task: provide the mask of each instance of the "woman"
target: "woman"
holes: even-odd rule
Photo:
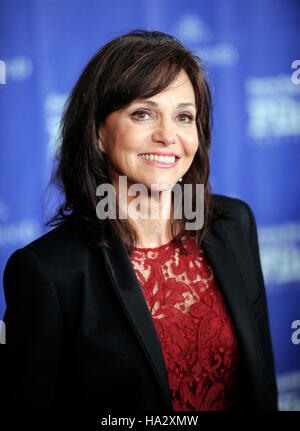
[[[211,107],[209,88],[198,59],[173,37],[163,33],[138,30],[110,41],[91,59],[70,95],[62,120],[62,142],[57,154],[57,167],[53,180],[63,187],[65,201],[49,223],[56,228],[11,255],[5,270],[4,284],[7,307],[5,317],[9,363],[7,367],[7,397],[9,406],[34,410],[55,410],[75,407],[100,411],[129,411],[276,410],[276,386],[264,283],[261,269],[254,216],[248,205],[239,200],[211,194],[209,182],[209,162]],[[187,225],[201,215],[204,202],[203,223]],[[153,203],[157,211],[154,215],[147,210]],[[204,197],[199,191],[199,184],[204,184]],[[174,195],[181,188],[185,193]]]

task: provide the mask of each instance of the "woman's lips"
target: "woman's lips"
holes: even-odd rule
[[[177,165],[180,159],[178,158],[175,159],[175,162],[169,163],[156,161],[154,160],[145,159],[139,156],[137,156],[141,161],[151,165],[154,166],[161,168],[171,168]]]

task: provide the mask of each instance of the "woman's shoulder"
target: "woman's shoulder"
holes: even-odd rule
[[[38,254],[44,254],[53,250],[60,254],[64,254],[70,250],[74,250],[74,248],[77,250],[85,249],[88,246],[83,242],[78,229],[74,223],[70,222],[66,222],[61,224],[53,229],[45,233],[28,244],[24,248],[29,250]]]
[[[225,209],[225,210],[230,212],[233,216],[239,214],[237,215],[242,215],[248,212],[250,208],[248,204],[243,200],[238,198],[231,197],[224,195],[216,194],[212,194],[211,197],[211,201],[213,205],[213,207],[217,207]]]
[[[212,194],[211,199],[213,214],[213,219],[216,221],[221,220],[223,226],[229,230],[237,228],[245,233],[248,233],[250,239],[254,224],[256,227],[255,218],[253,212],[249,204],[241,199],[217,194]]]
[[[69,268],[76,267],[86,260],[89,249],[82,239],[75,225],[71,221],[58,226],[39,237],[22,248],[17,249],[9,258],[6,267],[17,264],[21,267],[25,265],[29,262],[33,262],[38,265],[44,268],[49,272],[55,274],[59,269],[63,267],[67,270]]]

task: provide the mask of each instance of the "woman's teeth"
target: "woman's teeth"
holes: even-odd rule
[[[151,155],[145,154],[143,154],[139,156],[147,160],[151,160],[160,162],[165,163],[174,163],[176,158],[174,157],[176,156],[161,156],[150,154]]]

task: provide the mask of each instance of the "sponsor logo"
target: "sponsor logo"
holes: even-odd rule
[[[279,138],[289,137],[288,143],[296,142],[291,138],[300,136],[300,86],[294,85],[289,74],[282,74],[276,76],[254,77],[250,77],[245,81],[247,121],[247,133],[253,143],[262,145],[275,145],[283,141]]]
[[[58,146],[59,142],[58,136],[61,117],[64,105],[67,99],[67,94],[63,93],[49,93],[46,97],[44,104],[46,122],[45,125],[46,131],[48,135],[48,140],[47,151],[49,158],[52,158]]]
[[[288,222],[280,224],[259,227],[258,231],[262,266],[264,277],[266,284],[272,284],[273,286],[300,281],[300,222]]]
[[[31,58],[27,56],[18,56],[5,60],[6,77],[7,81],[11,81],[20,82],[25,80],[29,78],[33,71],[33,62]]]
[[[191,48],[194,53],[209,66],[218,67],[233,67],[239,62],[239,54],[237,48],[232,44],[225,42],[214,42],[214,35],[209,27],[200,16],[194,13],[188,13],[182,15],[177,23],[173,27],[172,32],[178,39]]]
[[[17,222],[5,223],[0,223],[0,247],[21,244],[25,244],[33,240],[38,237],[41,233],[40,223],[36,220],[32,219],[23,219]]]
[[[300,411],[300,370],[291,370],[291,371],[277,375],[277,384],[279,395],[278,400],[278,404],[279,410],[286,411]]]

